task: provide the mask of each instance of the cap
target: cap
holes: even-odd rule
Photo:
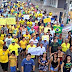
[[[15,43],[14,39],[12,42],[13,43]]]
[[[44,40],[47,40],[47,38],[44,38]]]
[[[32,38],[29,42],[29,43],[33,42]]]
[[[48,53],[46,52],[42,53],[44,54]]]

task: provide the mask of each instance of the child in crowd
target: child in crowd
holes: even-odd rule
[[[12,51],[12,53],[10,57],[9,58],[9,65],[11,72],[16,72],[17,62],[17,58],[15,54],[15,51]]]

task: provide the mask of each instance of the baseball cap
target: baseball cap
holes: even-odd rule
[[[15,43],[14,39],[12,42],[13,43]]]

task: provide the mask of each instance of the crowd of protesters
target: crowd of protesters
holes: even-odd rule
[[[61,24],[58,22],[58,18],[55,17],[55,19],[53,23],[49,22],[48,23],[44,23],[43,19],[47,18],[51,18],[53,17],[52,12],[47,13],[46,9],[44,10],[40,10],[38,6],[36,6],[29,2],[15,2],[17,3],[12,2],[8,2],[6,3],[1,5],[0,8],[0,18],[10,18],[8,17],[12,16],[16,18],[16,24],[10,25],[0,25],[0,64],[2,68],[3,72],[34,72],[38,72],[36,71],[35,70],[36,66],[35,60],[37,60],[38,68],[39,72],[49,72],[47,71],[54,72],[72,72],[71,70],[72,66],[72,34],[70,30],[65,38],[65,41],[63,38],[63,34],[61,33],[56,33],[54,29],[53,28],[54,25],[60,27],[64,27],[63,20]],[[38,47],[41,51],[41,52],[40,56],[32,55],[30,54],[32,53],[28,53],[28,49],[31,48],[35,48]],[[24,19],[24,15],[29,15],[29,19]],[[21,65],[21,69],[19,69],[19,61],[22,61]],[[49,41],[47,40],[46,35],[49,35]],[[43,40],[42,37],[42,36],[45,36]],[[8,70],[9,68],[10,70],[10,71]]]

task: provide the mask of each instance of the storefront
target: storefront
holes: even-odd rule
[[[51,6],[57,8],[64,8],[64,4],[66,3],[66,0],[44,0],[44,5],[49,6]]]

